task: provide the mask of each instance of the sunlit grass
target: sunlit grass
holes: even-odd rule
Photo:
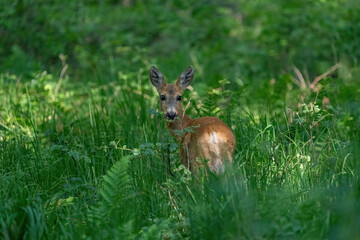
[[[356,0],[340,1],[205,1],[135,1],[55,1],[47,2],[29,1],[1,1],[0,36],[0,239],[353,239],[360,235],[360,188],[359,184],[360,132],[359,37],[359,5]],[[190,117],[218,116],[234,130],[237,142],[233,163],[221,177],[208,172],[194,176],[179,162],[178,144],[165,127],[164,120],[158,110],[158,97],[148,78],[148,66],[155,65],[163,69],[166,79],[172,82],[190,63],[196,68],[191,90],[186,90],[183,96],[184,105],[190,104],[187,113]]]
[[[223,176],[206,175],[194,177],[179,164],[175,142],[165,128],[162,116],[151,110],[157,107],[156,95],[152,96],[143,86],[148,81],[146,73],[141,73],[138,83],[134,85],[121,78],[122,85],[85,87],[77,93],[69,94],[72,88],[71,83],[67,80],[55,99],[46,86],[57,81],[51,77],[41,82],[42,74],[30,84],[21,83],[15,90],[10,82],[2,81],[2,100],[6,105],[1,115],[2,128],[1,133],[1,216],[0,221],[3,237],[11,239],[23,236],[31,239],[60,236],[64,238],[113,238],[119,234],[123,237],[164,238],[315,238],[353,236],[358,234],[357,222],[359,207],[356,200],[358,195],[358,165],[356,160],[359,155],[358,127],[352,128],[345,122],[349,113],[343,111],[340,115],[336,111],[319,106],[298,110],[289,118],[291,112],[279,116],[271,112],[251,114],[251,107],[239,106],[244,102],[245,94],[229,106],[233,112],[224,120],[232,123],[237,140],[237,147],[233,164]],[[236,97],[240,93],[224,91],[224,95],[213,99],[212,104],[221,105],[222,97]],[[112,166],[121,163],[128,158],[129,164],[121,165],[103,177]],[[206,100],[200,108],[200,113],[208,110]],[[189,110],[193,116],[198,114],[194,106]],[[225,110],[216,112],[221,116],[228,116]],[[122,178],[126,179],[126,187],[121,189]],[[10,99],[25,99],[17,104]],[[168,166],[177,177],[172,177],[168,171]]]

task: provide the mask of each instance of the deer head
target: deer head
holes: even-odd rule
[[[156,88],[158,92],[160,99],[160,103],[161,109],[167,119],[174,120],[177,116],[181,117],[183,113],[182,106],[182,95],[185,89],[189,86],[193,79],[194,71],[193,67],[191,66],[181,74],[175,84],[167,84],[165,80],[163,75],[156,67],[152,66],[150,69],[149,74],[151,82]]]

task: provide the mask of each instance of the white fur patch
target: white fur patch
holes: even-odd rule
[[[213,143],[217,143],[217,140],[215,132],[211,132],[210,137],[210,141]]]
[[[219,146],[218,143],[219,145],[219,140],[217,134],[215,132],[211,132],[210,135],[210,141],[212,149],[211,150],[218,156],[220,156]]]
[[[223,140],[221,134],[219,136],[219,134],[215,132],[211,132],[210,135],[209,143],[210,153],[211,151],[214,155],[213,154],[212,164],[212,168],[211,170],[217,172],[215,173],[219,174],[224,172],[224,165],[222,161],[221,156],[220,146]]]

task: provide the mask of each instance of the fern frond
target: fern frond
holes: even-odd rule
[[[89,221],[90,221],[96,224],[101,222],[105,219],[112,223],[122,224],[128,221],[127,217],[131,215],[130,208],[126,207],[128,200],[133,197],[133,195],[130,190],[131,188],[131,180],[130,176],[128,172],[128,167],[131,156],[125,156],[119,161],[113,165],[103,177],[104,182],[102,188],[100,192],[101,199],[97,206],[91,209],[88,214]]]
[[[116,203],[120,203],[126,196],[130,186],[130,177],[128,173],[128,167],[130,156],[126,156],[116,163],[108,170],[107,174],[103,176],[104,183],[103,184],[103,188],[100,192],[101,197],[105,200],[104,204],[111,206]]]

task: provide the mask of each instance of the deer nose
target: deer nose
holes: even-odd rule
[[[166,112],[166,117],[169,119],[174,120],[176,116],[176,113],[174,112],[168,112],[167,114]]]

